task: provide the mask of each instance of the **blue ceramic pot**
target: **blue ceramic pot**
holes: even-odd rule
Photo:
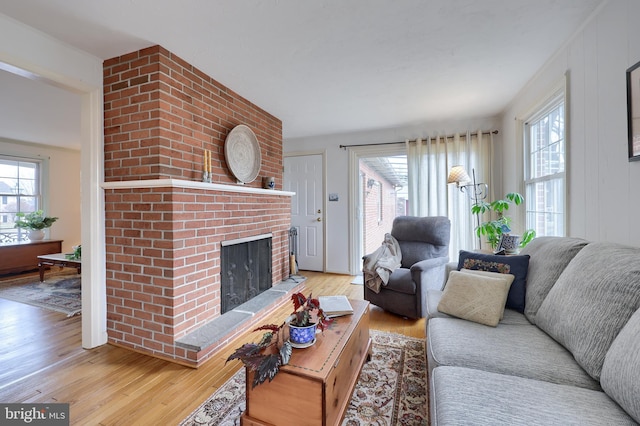
[[[316,331],[316,324],[312,324],[308,326],[303,327],[299,327],[294,325],[289,324],[289,331],[290,341],[295,344],[306,344],[311,343],[315,339]]]

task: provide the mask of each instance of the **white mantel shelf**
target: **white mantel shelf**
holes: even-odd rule
[[[251,187],[242,185],[235,185],[211,183],[168,178],[166,179],[132,180],[124,181],[103,182],[100,186],[104,189],[130,189],[147,188],[170,187],[177,188],[200,189],[215,191],[268,195],[285,196],[294,196],[295,192],[275,190]]]

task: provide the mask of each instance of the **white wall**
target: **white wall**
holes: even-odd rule
[[[326,236],[325,241],[327,245],[326,256],[326,272],[349,274],[357,272],[350,270],[350,243],[349,239],[352,223],[356,223],[349,217],[349,155],[347,150],[339,149],[339,145],[364,144],[371,144],[411,140],[421,137],[432,136],[437,134],[448,135],[469,130],[488,130],[499,129],[500,121],[496,118],[480,118],[458,121],[431,123],[425,122],[399,128],[372,130],[364,132],[318,136],[306,138],[287,139],[283,141],[284,154],[312,152],[316,153],[321,151],[325,152],[326,168],[325,173],[326,195],[336,192],[339,196],[339,202],[325,202],[327,211],[325,216]]]
[[[27,143],[0,138],[0,153],[33,158],[48,159],[48,173],[43,178],[45,183],[48,187],[48,199],[43,207],[47,216],[54,216],[59,218],[49,230],[49,239],[63,239],[63,252],[71,252],[73,245],[80,244],[81,240],[80,219],[81,221],[80,204],[80,151]]]
[[[15,140],[21,140],[48,145],[64,147],[79,150],[81,145],[81,95],[52,85],[44,81],[34,80],[0,70],[0,132],[3,137]]]
[[[502,128],[505,140],[519,141],[515,118],[522,115],[568,71],[568,154],[567,158],[568,180],[568,235],[596,241],[610,241],[634,245],[640,244],[640,226],[636,225],[640,206],[640,162],[628,162],[627,153],[626,87],[625,70],[640,60],[640,27],[636,24],[640,16],[640,3],[636,0],[612,0],[605,5],[564,48],[547,63],[514,100],[503,116]],[[522,152],[516,144],[505,144],[503,171],[505,190],[521,190],[522,176]]]

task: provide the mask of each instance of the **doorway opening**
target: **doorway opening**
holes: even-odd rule
[[[396,217],[408,214],[409,203],[408,194],[408,184],[407,157],[404,145],[383,147],[362,147],[355,150],[352,165],[352,173],[357,173],[357,185],[354,209],[357,222],[352,242],[354,257],[352,261],[352,269],[357,274],[361,274],[362,264],[362,256],[376,250],[384,239],[384,234],[390,232],[393,221]]]

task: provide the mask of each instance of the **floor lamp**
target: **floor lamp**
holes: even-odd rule
[[[449,173],[447,181],[448,184],[455,183],[462,193],[466,193],[473,201],[476,206],[479,200],[486,199],[488,192],[488,185],[485,183],[476,183],[475,169],[472,169],[472,174],[473,178],[471,179],[463,166],[457,165],[452,167]],[[477,234],[477,230],[480,226],[480,214],[476,213],[476,233],[478,238],[479,248],[481,250],[481,238],[479,234]]]

